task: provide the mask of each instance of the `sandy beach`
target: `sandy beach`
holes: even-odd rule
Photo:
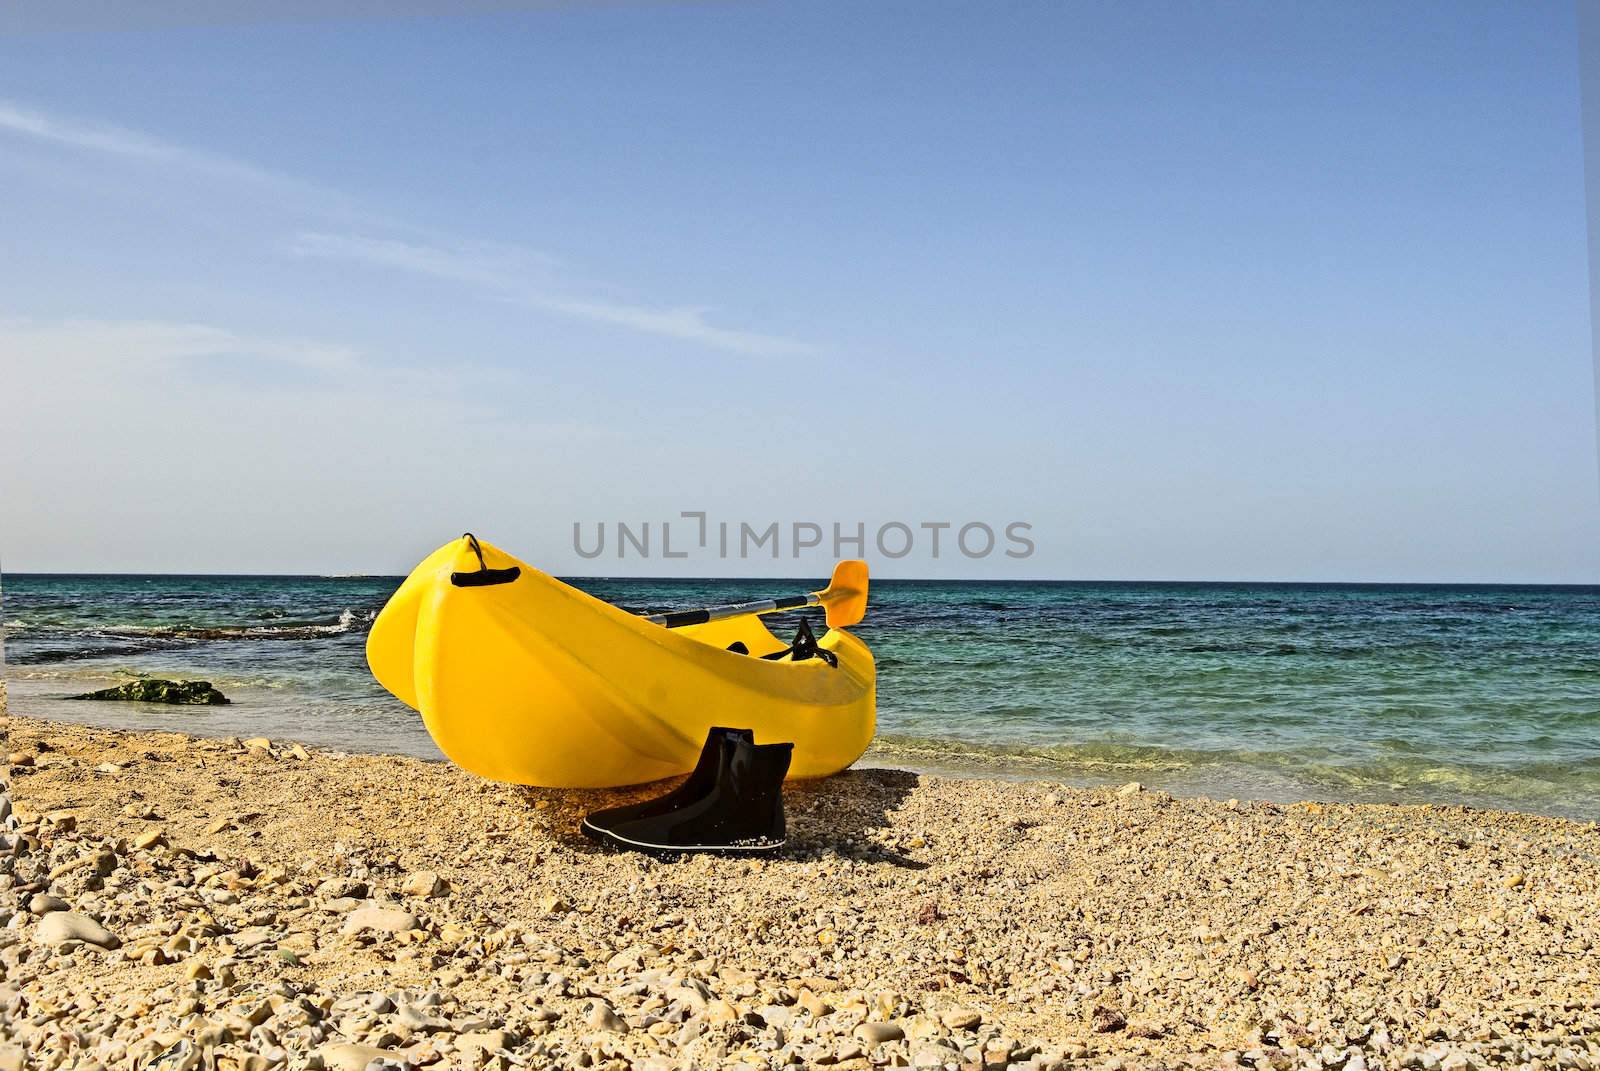
[[[312,749],[284,740],[223,740],[102,730],[12,716],[8,740],[15,816],[0,894],[4,1068],[160,1067],[365,1069],[371,1062],[440,1067],[706,1068],[732,1066],[1431,1068],[1600,1066],[1600,833],[1592,823],[1466,809],[1184,800],[1131,785],[1084,791],[1047,782],[984,782],[866,769],[787,789],[790,843],[778,859],[662,861],[600,849],[575,832],[581,814],[629,794],[538,791],[482,781],[442,763]]]

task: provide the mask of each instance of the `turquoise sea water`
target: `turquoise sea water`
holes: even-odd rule
[[[1600,587],[1089,583],[874,582],[869,618],[857,630],[878,656],[880,735],[872,761],[929,769],[1049,777],[1079,783],[1132,781],[1217,796],[1456,802],[1600,819]],[[352,748],[437,755],[415,715],[379,687],[366,671],[362,650],[366,630],[399,578],[58,576],[7,576],[0,611],[7,632],[6,670],[14,712],[132,727],[178,728],[204,734],[267,734]],[[579,579],[577,586],[631,609],[651,611],[790,594],[793,582]],[[226,708],[179,708],[66,702],[64,697],[134,673],[207,678],[236,700]]]

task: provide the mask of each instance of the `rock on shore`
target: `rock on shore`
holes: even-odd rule
[[[11,718],[9,748],[41,760],[11,768],[15,820],[0,843],[0,1068],[74,1069],[365,1071],[375,1067],[636,1069],[830,1067],[1157,1069],[1593,1068],[1600,1064],[1600,969],[1596,963],[1600,833],[1592,824],[1453,808],[1179,801],[1159,792],[947,780],[889,771],[860,771],[788,788],[791,844],[779,858],[659,860],[604,851],[575,833],[583,811],[636,796],[535,791],[481,781],[446,765],[386,756],[349,756],[262,738],[248,743],[114,732]]]
[[[146,702],[176,705],[225,705],[231,702],[208,681],[179,681],[146,678],[70,697],[77,700]]]

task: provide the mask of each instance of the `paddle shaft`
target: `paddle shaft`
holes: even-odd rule
[[[820,605],[822,601],[821,593],[815,592],[773,600],[764,600],[705,608],[648,615],[645,619],[671,629],[750,614],[760,614]]]

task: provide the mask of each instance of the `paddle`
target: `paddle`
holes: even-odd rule
[[[824,590],[773,600],[766,600],[650,615],[646,619],[669,628],[698,624],[749,614],[760,614],[820,605],[826,610],[826,623],[829,628],[848,627],[861,621],[865,614],[868,592],[868,568],[864,560],[842,560],[836,566],[829,584]]]

